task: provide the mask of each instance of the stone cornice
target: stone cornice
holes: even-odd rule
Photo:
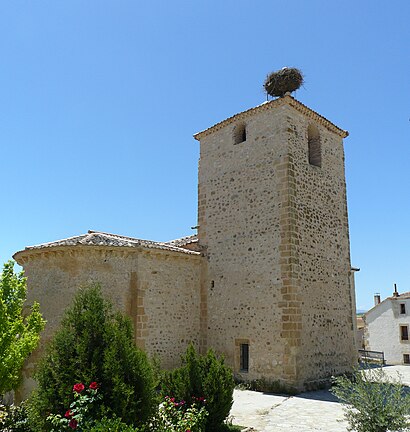
[[[197,260],[201,258],[201,254],[197,252],[191,254],[187,254],[183,252],[161,249],[155,249],[141,246],[137,247],[120,247],[106,246],[84,245],[71,245],[67,246],[59,246],[34,249],[28,249],[16,252],[13,256],[13,258],[20,266],[34,259],[45,259],[55,257],[87,255],[93,254],[106,256],[109,255],[127,257],[131,255],[136,255],[141,254],[164,258],[192,260]]]

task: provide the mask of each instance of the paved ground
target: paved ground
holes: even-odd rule
[[[234,390],[234,402],[231,413],[233,423],[253,428],[259,432],[277,432],[281,431],[288,432],[347,432],[347,425],[343,418],[343,409],[336,399],[330,392],[325,390],[303,393],[299,395],[290,397],[277,395],[267,394],[244,390]],[[395,378],[400,374],[400,380],[405,384],[410,386],[410,366],[389,366],[384,368],[388,375]]]

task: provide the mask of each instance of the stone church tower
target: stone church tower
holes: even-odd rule
[[[198,235],[165,242],[159,242],[94,231],[64,239],[27,247],[13,256],[24,269],[28,280],[28,301],[37,300],[47,323],[42,340],[42,346],[51,338],[79,287],[90,282],[98,282],[117,307],[131,317],[135,330],[135,343],[150,355],[158,355],[165,368],[177,367],[188,343],[192,342],[203,351],[211,347],[223,354],[237,376],[245,380],[264,379],[299,389],[307,389],[332,375],[349,371],[356,360],[353,314],[355,310],[354,288],[350,259],[343,142],[347,133],[288,94],[229,118],[194,136],[200,143],[198,214]],[[42,348],[28,361],[21,395],[28,394],[33,385],[30,377]]]
[[[202,339],[208,345],[225,354],[227,361],[243,379],[265,378],[269,380],[279,380],[286,384],[300,389],[329,376],[350,370],[357,357],[355,350],[353,312],[355,308],[354,288],[352,284],[344,164],[343,139],[347,133],[290,96],[286,95],[231,117],[194,136],[200,143],[198,230],[199,245],[205,257],[202,296],[207,305],[201,316]]]

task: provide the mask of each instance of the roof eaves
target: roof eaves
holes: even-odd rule
[[[17,256],[22,253],[54,248],[90,247],[101,247],[124,248],[132,248],[155,249],[181,253],[191,255],[200,255],[200,253],[195,251],[189,250],[175,245],[147,240],[138,239],[130,237],[90,230],[87,235],[85,234],[55,241],[27,247],[23,250],[16,252],[13,257]],[[92,243],[92,236],[98,236],[106,239],[108,243]],[[125,241],[121,244],[109,243],[110,239],[123,240]],[[87,239],[91,240],[86,243],[82,242]]]
[[[317,121],[330,130],[343,138],[347,137],[349,135],[348,131],[343,130],[326,118],[289,95],[269,101],[267,101],[257,106],[236,114],[198,133],[194,134],[194,138],[199,141],[204,137],[234,122],[235,121],[243,119],[255,113],[281,106],[287,104],[303,114]]]
[[[193,235],[186,236],[176,239],[175,239],[165,242],[167,244],[179,246],[184,245],[186,245],[198,242],[198,238],[197,234],[193,234]]]

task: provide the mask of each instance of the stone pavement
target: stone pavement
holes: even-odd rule
[[[344,420],[342,405],[338,403],[336,398],[327,390],[308,392],[295,396],[288,396],[268,394],[245,390],[234,390],[234,402],[231,412],[232,423],[254,428],[257,432],[277,432],[281,431],[290,432],[347,432],[347,424]],[[410,386],[410,366],[388,366],[383,368],[390,377],[397,378],[397,373],[401,374],[399,379],[405,384]]]

